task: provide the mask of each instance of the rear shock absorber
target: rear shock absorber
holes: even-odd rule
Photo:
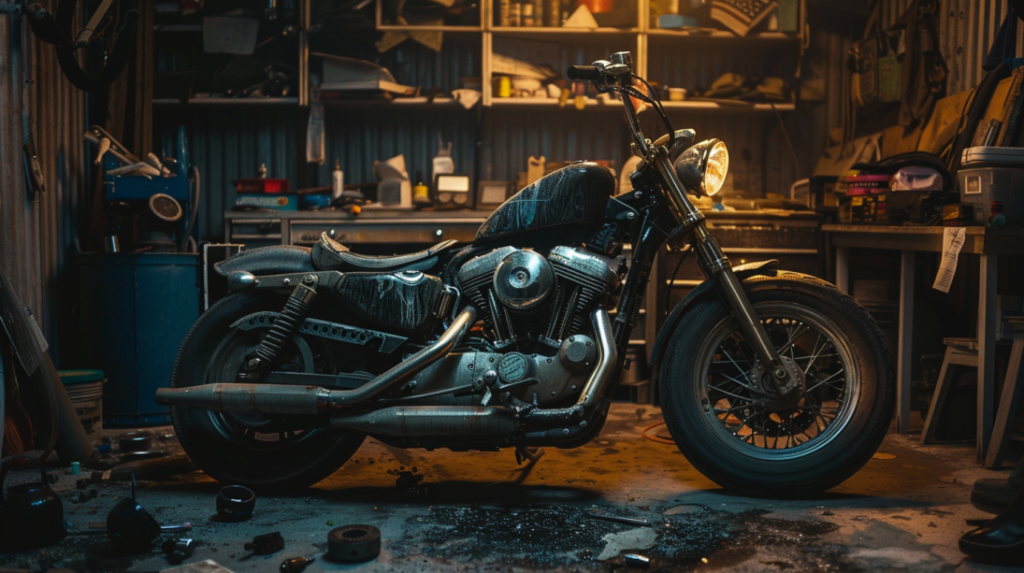
[[[247,365],[249,371],[254,372],[259,371],[269,366],[275,359],[285,344],[295,333],[306,318],[310,304],[316,295],[316,288],[318,281],[316,275],[307,275],[300,284],[296,286],[286,301],[283,309],[261,341]]]

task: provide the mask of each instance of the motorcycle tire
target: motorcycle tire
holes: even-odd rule
[[[319,428],[298,432],[280,432],[280,441],[261,440],[255,428],[275,420],[256,414],[235,415],[183,407],[171,407],[172,420],[178,439],[189,458],[208,475],[223,483],[244,485],[261,493],[269,493],[311,486],[334,473],[357,451],[365,438],[364,434],[338,429]],[[179,388],[232,380],[213,380],[209,374],[212,369],[225,367],[219,358],[230,355],[224,348],[238,332],[230,327],[236,321],[255,312],[268,311],[279,312],[283,305],[283,297],[246,294],[231,294],[210,307],[193,326],[180,347],[172,373],[171,388]]]
[[[710,295],[696,301],[672,333],[660,371],[661,404],[666,425],[679,450],[696,469],[724,488],[755,497],[790,498],[819,493],[840,484],[864,466],[885,438],[893,415],[895,399],[894,375],[886,342],[876,323],[857,301],[824,281],[803,274],[781,271],[771,276],[754,276],[743,281],[745,291],[780,354],[791,358],[806,375],[798,406],[759,403],[749,376],[764,373],[724,300]]]

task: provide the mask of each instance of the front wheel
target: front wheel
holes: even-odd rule
[[[798,395],[787,400],[767,400],[752,377],[767,375],[725,303],[711,296],[694,303],[671,337],[660,375],[663,412],[667,427],[681,452],[699,471],[723,487],[758,497],[795,497],[824,491],[846,480],[868,461],[883,440],[893,414],[895,398],[891,359],[882,334],[865,309],[851,297],[819,279],[796,273],[780,272],[775,276],[755,276],[743,284],[757,315],[782,359],[793,362],[803,374],[803,387]]]

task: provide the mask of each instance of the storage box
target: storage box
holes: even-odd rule
[[[1024,168],[1010,167],[974,167],[960,169],[958,175],[961,202],[974,205],[973,223],[988,225],[992,201],[1002,201],[1003,213],[1008,219],[1024,219]]]
[[[887,197],[887,193],[880,193],[878,194],[872,194],[858,195],[851,197],[851,222],[862,224],[888,224]]]

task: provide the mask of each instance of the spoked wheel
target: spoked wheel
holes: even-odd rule
[[[755,277],[744,282],[748,295],[777,352],[800,377],[802,385],[785,397],[770,391],[770,375],[745,339],[738,323],[721,301],[709,298],[696,303],[673,333],[661,373],[662,404],[667,426],[680,450],[694,466],[720,485],[756,496],[799,496],[831,488],[855,473],[874,453],[887,431],[894,407],[894,390],[889,355],[878,327],[858,303],[825,282],[795,273],[783,273],[775,277]]]
[[[225,439],[234,441],[241,447],[274,449],[286,448],[314,434],[318,430],[305,430],[283,417],[274,417],[256,413],[226,413],[207,411],[211,421]],[[246,331],[233,331],[217,348],[209,365],[205,383],[234,382],[243,371],[248,358],[252,356],[269,328],[269,324],[264,328],[258,328]],[[297,334],[280,350],[274,371],[313,373],[334,372],[332,358],[325,340],[317,339],[311,341],[318,351],[315,355],[309,341]]]
[[[779,354],[793,362],[803,375],[804,383],[799,395],[787,400],[766,398],[762,388],[768,385],[769,375],[745,340],[735,319],[722,320],[713,330],[699,354],[704,359],[698,368],[703,374],[694,386],[695,396],[706,408],[705,422],[712,429],[735,439],[728,443],[739,451],[769,459],[801,455],[804,451],[824,447],[849,423],[860,388],[859,367],[845,339],[830,320],[809,308],[774,302],[756,305],[758,316]]]
[[[316,428],[309,416],[270,416],[253,413],[226,413],[172,406],[172,418],[179,441],[187,454],[202,470],[219,481],[245,485],[264,492],[303,487],[317,483],[335,471],[354,454],[365,438],[362,434],[336,429]],[[244,331],[230,328],[237,320],[254,313],[268,310],[279,311],[282,305],[280,297],[270,298],[237,294],[227,297],[210,308],[193,327],[180,348],[170,386],[177,388],[220,382],[236,382],[248,356],[255,350],[265,330],[260,328]],[[295,335],[280,351],[271,370],[313,373],[335,373],[340,360],[332,354],[330,345],[325,340]]]

